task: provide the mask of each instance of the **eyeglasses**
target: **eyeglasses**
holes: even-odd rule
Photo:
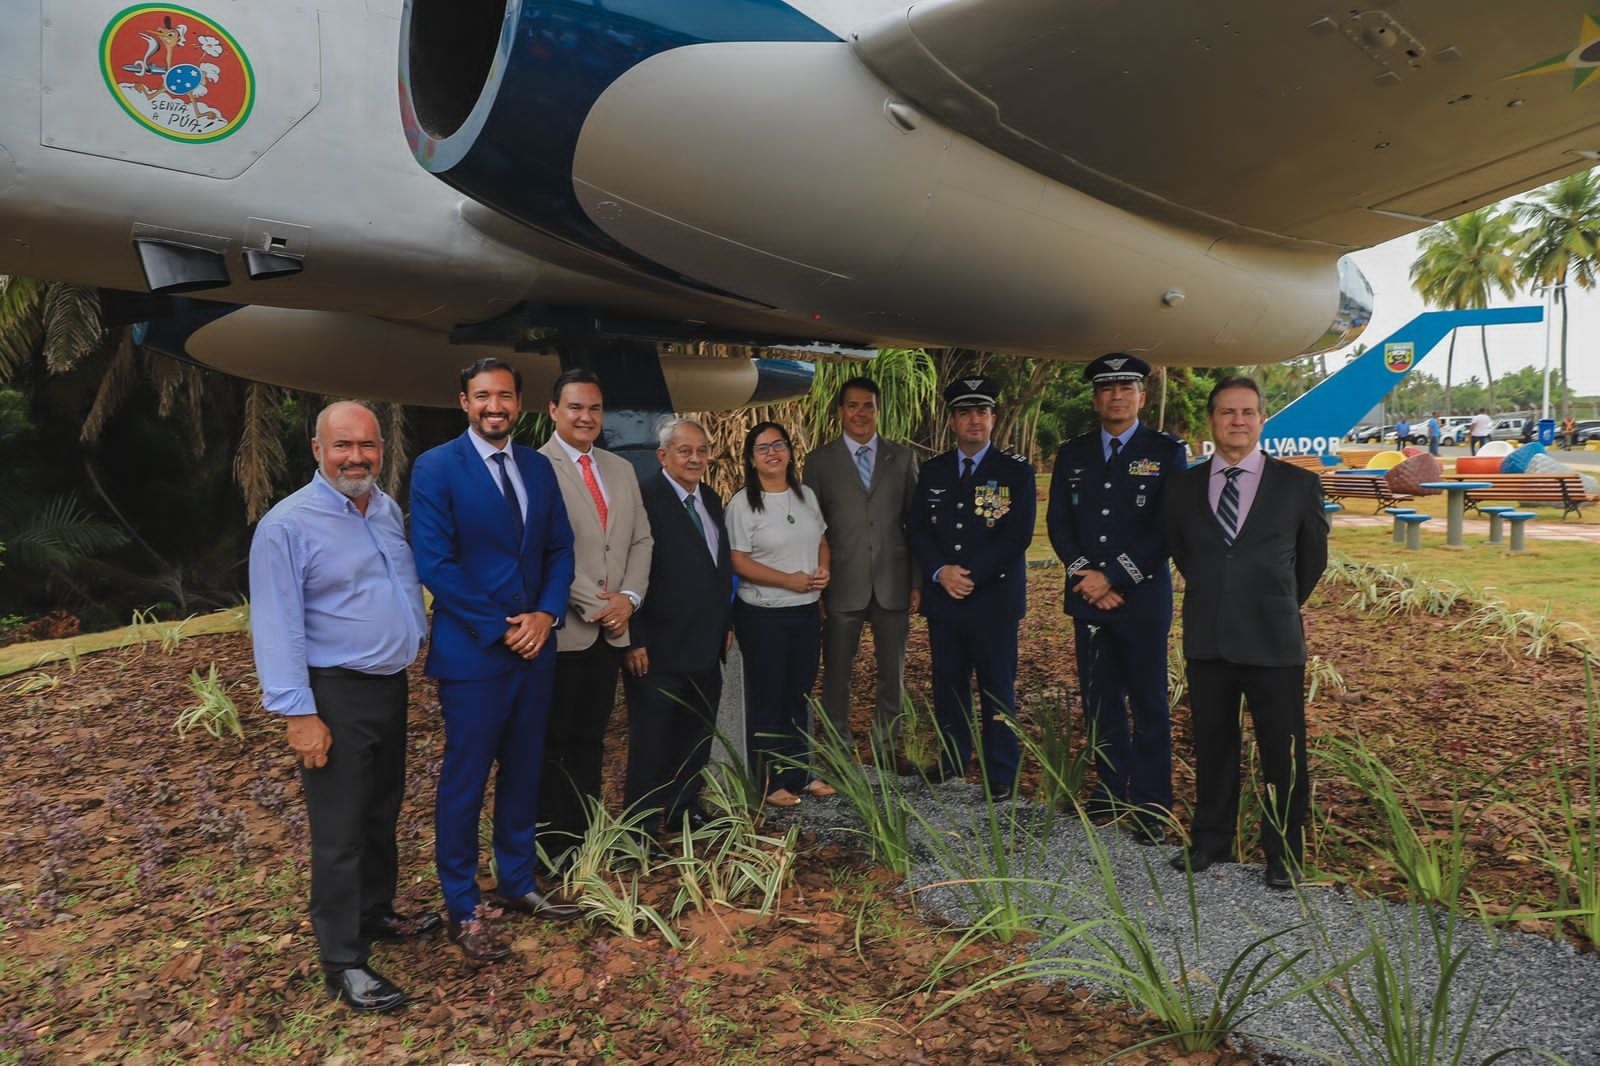
[[[758,443],[753,446],[753,452],[760,455],[773,454],[780,454],[789,451],[789,444],[781,440],[764,443]]]

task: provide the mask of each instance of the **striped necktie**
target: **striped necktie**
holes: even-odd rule
[[[864,489],[870,491],[872,474],[872,454],[868,446],[862,444],[855,454],[856,465]]]
[[[1226,544],[1231,546],[1238,534],[1240,494],[1237,482],[1238,476],[1244,471],[1238,467],[1229,467],[1223,471],[1226,481],[1221,493],[1217,508],[1217,516],[1222,528],[1223,538]]]

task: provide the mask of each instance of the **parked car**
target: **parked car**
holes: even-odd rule
[[[1392,434],[1394,426],[1390,425],[1377,426],[1373,425],[1362,425],[1353,430],[1349,436],[1351,441],[1364,444],[1379,443],[1388,435]]]
[[[1502,417],[1495,422],[1491,434],[1491,439],[1496,440],[1519,441],[1523,439],[1525,424],[1527,420],[1523,416]]]
[[[1410,445],[1427,445],[1427,439],[1426,428],[1425,424],[1412,424],[1404,440],[1397,440],[1394,427],[1390,426],[1384,427],[1384,441],[1399,447]]]
[[[1577,420],[1576,425],[1577,443],[1581,445],[1591,441],[1600,440],[1600,419],[1591,419],[1587,420]]]
[[[1456,446],[1464,445],[1468,441],[1471,416],[1450,416],[1441,418],[1441,444]],[[1426,430],[1424,422],[1424,435]]]

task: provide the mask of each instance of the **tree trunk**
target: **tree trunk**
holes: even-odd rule
[[[1494,383],[1486,340],[1486,326],[1480,326],[1480,342],[1483,352],[1485,368],[1488,400],[1488,407],[1491,412],[1495,410],[1494,391]]]

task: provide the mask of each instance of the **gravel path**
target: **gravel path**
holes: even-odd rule
[[[1269,1001],[1381,940],[1396,971],[1407,972],[1419,1011],[1431,1004],[1440,973],[1437,939],[1453,934],[1449,956],[1462,956],[1449,987],[1449,1016],[1434,1061],[1453,1061],[1454,1039],[1475,996],[1480,997],[1461,1062],[1475,1064],[1501,1048],[1524,1047],[1555,1055],[1573,1064],[1600,1063],[1600,958],[1523,932],[1493,932],[1481,922],[1463,919],[1450,931],[1441,911],[1376,900],[1359,900],[1337,887],[1308,885],[1295,892],[1272,892],[1262,885],[1259,865],[1224,864],[1193,877],[1193,917],[1186,876],[1167,867],[1173,846],[1141,847],[1113,826],[1092,829],[1093,843],[1080,821],[1023,801],[992,822],[977,785],[955,782],[931,787],[919,782],[902,789],[920,814],[908,882],[922,907],[953,922],[966,923],[990,908],[971,886],[923,887],[984,876],[1030,879],[1022,910],[1064,916],[1031,945],[1036,957],[1093,958],[1097,953],[1084,939],[1058,941],[1062,931],[1106,914],[1102,872],[1114,878],[1123,910],[1143,923],[1167,973],[1190,973],[1193,987],[1207,995],[1237,957],[1267,933],[1288,930],[1271,944],[1283,958],[1305,951],[1295,967],[1251,1000],[1251,1015],[1237,1029],[1259,1052],[1290,1062],[1388,1063],[1391,1057],[1375,1043],[1355,1052],[1307,994],[1272,1007]],[[807,803],[791,815],[812,833],[860,842],[854,815],[842,798]],[[1370,1011],[1376,1004],[1370,959],[1361,961],[1350,971],[1350,990]],[[994,870],[987,842],[998,837],[1006,842],[1005,870]],[[1530,1051],[1519,1051],[1497,1061],[1507,1063],[1553,1061]],[[1360,1030],[1346,1010],[1344,1023],[1353,1034]]]

